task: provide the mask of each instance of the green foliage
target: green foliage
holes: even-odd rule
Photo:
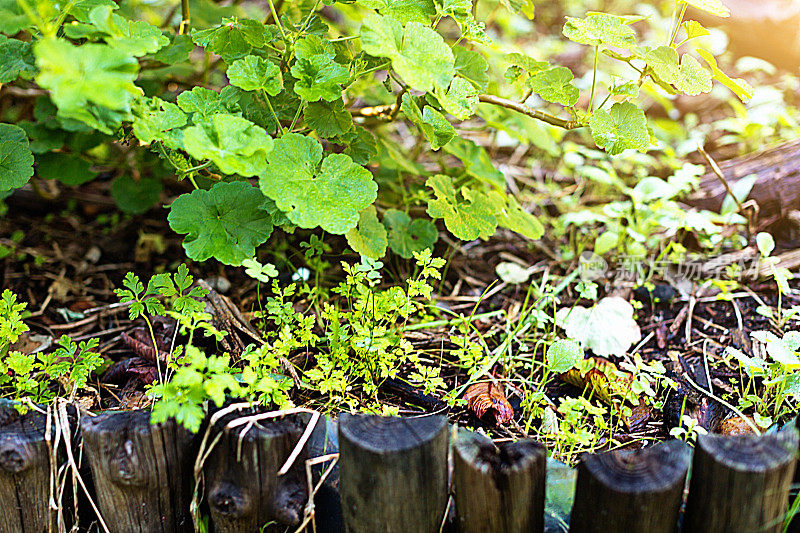
[[[195,190],[190,194],[179,197],[172,205],[168,219],[170,225],[176,233],[187,234],[183,244],[189,258],[202,261],[214,257],[225,264],[238,265],[244,260],[253,256],[257,246],[264,243],[269,237],[273,228],[272,219],[268,212],[262,208],[264,200],[258,190],[245,182],[217,183],[211,190]]]
[[[364,18],[361,34],[361,39],[363,50],[372,55],[391,59],[393,68],[402,79],[416,90],[431,91],[436,87],[445,88],[449,86],[454,74],[455,58],[450,48],[439,34],[430,28],[417,22],[411,22],[404,26],[392,17],[370,14]]]
[[[562,373],[578,365],[584,358],[583,350],[577,342],[569,339],[560,339],[549,346],[546,355],[546,360],[550,371],[557,373]]]
[[[614,103],[608,112],[601,110],[595,112],[589,120],[589,125],[594,141],[598,146],[607,150],[613,155],[619,154],[626,149],[633,148],[645,153],[650,145],[650,138],[647,130],[644,112],[629,102]]]
[[[223,404],[227,395],[236,393],[240,388],[239,382],[235,379],[228,355],[216,356],[207,356],[196,347],[187,344],[184,356],[176,358],[175,374],[169,382],[152,386],[151,391],[159,400],[155,402],[151,416],[151,423],[160,423],[172,418],[188,430],[196,433],[207,415],[203,405],[209,399],[219,406]]]
[[[120,126],[123,120],[129,120],[131,105],[134,97],[142,93],[134,84],[139,67],[135,59],[123,52],[108,45],[90,44],[75,46],[66,41],[58,39],[44,39],[33,44],[39,73],[36,77],[37,83],[50,91],[50,96],[58,108],[58,116],[65,119],[74,119],[105,133],[111,133]]]
[[[22,321],[24,311],[27,305],[26,303],[18,303],[16,294],[5,288],[0,299],[0,358],[4,357],[8,353],[9,347],[17,341],[22,334],[29,330],[28,326]]]
[[[321,317],[325,325],[326,345],[316,356],[317,367],[305,371],[304,376],[322,393],[328,395],[329,401],[351,403],[355,406],[350,391],[357,385],[362,388],[366,397],[373,396],[385,378],[396,376],[400,366],[411,363],[425,382],[437,383],[438,371],[420,363],[411,346],[400,334],[400,324],[421,313],[425,307],[415,299],[429,299],[433,290],[430,281],[440,278],[440,270],[444,263],[442,259],[432,258],[429,250],[413,254],[419,270],[417,274],[406,281],[406,287],[394,286],[380,291],[375,288],[381,278],[378,269],[383,265],[363,256],[360,264],[351,265],[342,263],[347,278],[334,289],[345,301],[347,305],[324,304]]]
[[[420,218],[412,220],[408,214],[395,209],[388,209],[384,215],[383,222],[387,229],[387,236],[388,244],[392,251],[402,257],[408,259],[416,252],[431,248],[436,242],[438,238],[438,233],[435,226],[428,220]]]
[[[373,259],[377,259],[385,255],[388,243],[387,238],[387,232],[385,228],[378,219],[374,206],[369,206],[360,213],[359,218],[358,226],[350,230],[346,235],[347,242],[355,251],[362,255]]]
[[[534,240],[542,236],[545,227],[528,210],[531,195],[515,197],[513,182],[475,139],[473,124],[556,155],[562,135],[551,128],[588,129],[596,145],[614,156],[628,150],[650,151],[663,129],[650,127],[638,99],[669,102],[657,93],[694,95],[710,91],[714,78],[744,99],[754,92],[745,82],[727,77],[704,46],[705,27],[682,17],[686,3],[721,17],[728,13],[718,0],[677,1],[668,42],[649,43],[636,33],[645,26],[644,17],[588,12],[584,18],[568,17],[562,31],[565,38],[594,49],[591,93],[582,95],[571,68],[513,52],[506,39],[492,44],[480,19],[486,6],[467,0],[355,0],[328,5],[339,14],[319,18],[320,2],[277,2],[277,16],[264,6],[192,4],[190,32],[171,31],[168,9],[156,4],[132,8],[107,0],[74,1],[68,9],[50,0],[38,0],[26,9],[9,0],[0,5],[0,81],[37,94],[32,116],[22,116],[17,126],[0,127],[0,196],[27,184],[33,175],[34,155],[39,179],[56,179],[71,187],[108,174],[96,169],[113,170],[111,194],[123,212],[141,214],[163,199],[164,179],[187,180],[195,190],[181,195],[171,205],[169,219],[174,230],[187,235],[184,244],[189,258],[236,264],[253,257],[277,225],[288,232],[297,227],[345,236],[351,248],[374,260],[390,252],[406,258],[436,242],[432,221],[438,218],[457,239],[489,238],[500,226]],[[513,16],[534,17],[532,0],[503,0],[490,18],[501,30],[514,33]],[[415,126],[408,144],[399,145],[406,128],[380,125],[401,122]],[[537,94],[540,108],[507,105]],[[417,212],[424,206],[430,218],[405,219],[400,213]],[[638,78],[619,74],[614,65],[635,69]],[[674,42],[680,27],[687,33],[684,42]],[[246,180],[258,177],[258,190]],[[613,248],[614,232],[604,239]],[[14,109],[4,120],[17,120]]]
[[[20,127],[9,124],[0,124],[0,193],[21,187],[27,183],[33,174],[33,166],[34,160],[25,131]]]
[[[273,148],[273,141],[262,128],[243,118],[222,114],[216,114],[184,130],[183,144],[188,154],[197,159],[210,159],[225,174],[238,174],[242,176],[256,176],[263,167],[268,155]]]
[[[481,192],[465,187],[458,191],[453,187],[452,183],[446,176],[437,175],[428,179],[427,185],[433,189],[436,197],[428,202],[428,214],[434,218],[443,218],[447,229],[457,237],[464,240],[473,240],[479,237],[486,239],[494,233],[496,226],[496,221],[492,207],[487,196]]]
[[[0,396],[20,402],[18,406],[22,411],[31,403],[47,403],[61,391],[72,398],[77,390],[84,387],[89,377],[104,362],[99,354],[93,351],[100,342],[96,338],[76,343],[66,336],[62,336],[56,349],[47,353],[27,354],[10,349],[23,333],[28,332],[28,326],[23,323],[23,316],[26,304],[18,302],[15,294],[6,288],[0,298]]]
[[[291,222],[303,228],[313,228],[318,226],[331,233],[343,234],[357,225],[360,211],[372,203],[376,198],[377,186],[368,170],[355,163],[349,156],[342,154],[331,154],[323,159],[323,148],[319,142],[307,136],[290,133],[275,141],[275,147],[268,157],[266,167],[259,180],[262,192],[274,201],[279,209],[285,212]]]
[[[283,82],[279,67],[273,63],[258,56],[249,55],[241,59],[234,61],[227,71],[227,75],[232,85],[239,87],[247,91],[265,91],[270,95],[275,96],[280,93],[283,88]]]

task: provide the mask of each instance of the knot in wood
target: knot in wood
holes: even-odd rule
[[[132,441],[128,438],[118,446],[110,460],[109,465],[109,472],[110,476],[115,483],[128,486],[145,486],[146,480],[139,456]]]
[[[32,460],[31,452],[27,448],[24,443],[5,440],[0,446],[0,467],[7,472],[11,474],[16,474],[25,470],[31,466]]]
[[[303,486],[295,480],[290,479],[279,484],[273,499],[273,505],[275,518],[282,524],[286,525],[295,526],[299,524],[303,514],[303,508],[307,500],[307,492]]]
[[[208,501],[213,510],[222,515],[234,518],[240,518],[251,513],[252,504],[252,500],[247,493],[242,491],[239,487],[228,482],[220,482],[213,485],[210,489]]]

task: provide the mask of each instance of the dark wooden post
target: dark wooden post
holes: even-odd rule
[[[431,416],[413,419],[343,414],[339,418],[340,473],[340,487],[344,531],[355,533],[438,533],[443,520],[447,502],[447,452],[448,440],[446,418],[442,416]]]
[[[308,498],[305,464],[307,452],[304,448],[287,473],[279,477],[278,472],[289,457],[306,429],[309,417],[297,414],[276,418],[263,419],[251,424],[227,427],[230,421],[255,414],[252,409],[223,416],[215,425],[211,434],[212,439],[221,434],[220,440],[206,461],[203,470],[207,489],[206,494],[214,529],[217,533],[234,532],[283,531],[286,526],[298,526],[303,516],[303,510]],[[260,529],[271,522],[267,529]]]
[[[686,477],[691,459],[691,450],[681,441],[668,441],[648,448],[632,451],[620,450],[584,456],[579,466],[575,500],[571,517],[570,532],[602,532],[647,533],[672,532],[676,530]]]
[[[789,488],[795,471],[798,442],[797,432],[792,431],[779,434],[756,436],[752,435],[736,436],[704,435],[700,436],[695,450],[684,527],[687,532],[719,533],[756,531],[763,532],[781,532],[788,501]]]
[[[97,497],[97,504],[106,523],[112,532],[144,531],[151,533],[186,531],[191,530],[192,524],[189,507],[191,497],[192,467],[196,451],[195,436],[173,422],[151,425],[149,410],[104,413],[97,416],[84,416],[81,420],[83,439],[93,476]]]
[[[50,453],[45,438],[46,416],[32,410],[23,415],[19,414],[11,402],[4,401],[0,402],[0,532],[39,533],[53,530],[56,523],[55,511],[49,508],[50,486]]]
[[[546,464],[546,453],[543,446],[531,440],[503,443],[496,446],[487,438],[474,433],[461,432],[455,444],[453,457],[457,522],[460,531],[467,533],[493,533],[501,531],[507,533],[544,532],[544,507]]]

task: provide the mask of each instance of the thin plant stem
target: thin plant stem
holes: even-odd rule
[[[688,4],[684,3],[679,16],[675,25],[669,41],[668,46],[671,46],[674,41],[676,37],[682,21],[688,6]]]
[[[179,35],[183,35],[187,33],[189,29],[190,25],[190,13],[188,0],[181,0],[181,22],[179,28]]]
[[[593,102],[595,91],[597,74],[598,66],[598,55],[599,45],[595,45],[594,50],[593,70],[592,83],[590,95],[590,101],[588,106],[587,111],[591,113],[593,109]]]
[[[479,95],[479,102],[488,103],[516,111],[520,113],[564,129],[575,129],[585,127],[582,122],[574,120],[566,120],[536,109],[531,108],[524,104],[514,101],[492,95]]]
[[[294,128],[302,110],[303,110],[305,102],[301,101],[294,118],[288,130],[289,131],[291,132]]]
[[[268,1],[273,18],[280,31],[282,38],[285,43],[287,40],[286,35],[284,29],[277,12],[274,5],[273,0],[268,0]]]
[[[268,95],[264,89],[260,91],[276,123],[276,135],[280,136],[281,132],[281,125],[278,117],[272,105]]]

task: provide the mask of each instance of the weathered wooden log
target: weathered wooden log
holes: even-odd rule
[[[229,427],[229,423],[258,413],[250,410],[223,416],[211,431],[212,439],[221,434],[219,441],[208,458],[203,469],[207,490],[207,502],[216,533],[237,532],[282,531],[287,526],[296,526],[300,523],[308,496],[305,466],[307,452],[304,447],[286,474],[278,476],[279,471],[293,452],[308,424],[308,417],[297,414],[278,418],[261,419],[253,423]]]
[[[581,532],[598,532],[619,531],[627,533],[647,533],[672,532],[676,530],[687,473],[691,460],[691,450],[681,441],[667,441],[645,449],[631,451],[619,450],[593,455],[585,455],[579,465],[575,500],[570,525],[570,531]]]
[[[49,505],[50,491],[50,452],[45,438],[46,424],[46,416],[35,411],[29,411],[23,415],[19,414],[11,402],[3,401],[0,405],[0,531],[5,532],[36,533],[53,530],[56,523],[56,513]]]
[[[442,416],[431,416],[411,419],[342,414],[339,420],[340,472],[340,486],[344,531],[355,533],[407,533],[437,533],[443,521],[447,502],[447,452],[448,440],[446,418]]]
[[[731,159],[720,163],[720,168],[731,188],[740,179],[753,174],[757,177],[747,198],[755,200],[759,207],[759,228],[771,224],[785,217],[791,212],[800,209],[800,144],[800,140],[796,140],[745,156]],[[692,206],[713,211],[719,211],[727,194],[725,187],[714,173],[710,172],[701,177],[697,191],[689,196],[686,202]]]
[[[81,422],[84,446],[90,463],[100,512],[112,532],[141,531],[151,533],[189,531],[192,524],[189,508],[191,498],[192,468],[196,451],[196,436],[172,421],[151,425],[149,410],[109,412],[94,416],[83,416]]]
[[[781,532],[787,507],[789,490],[795,470],[798,447],[798,437],[795,431],[785,433],[757,436],[751,435],[739,436],[701,435],[695,448],[689,492],[683,529],[688,532],[716,533],[745,532]]]
[[[526,440],[495,445],[492,441],[478,434],[465,432],[460,434],[453,448],[454,474],[457,522],[459,531],[467,533],[492,533],[502,531],[507,533],[544,532],[544,508],[546,465],[546,452],[542,445],[534,441]]]

